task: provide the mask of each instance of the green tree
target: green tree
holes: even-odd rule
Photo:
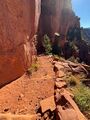
[[[45,54],[47,55],[51,54],[52,50],[51,41],[50,43],[50,38],[46,35],[44,35],[43,45],[45,49]]]

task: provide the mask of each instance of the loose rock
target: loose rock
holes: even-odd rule
[[[40,102],[40,106],[41,106],[42,113],[46,112],[48,110],[54,111],[56,107],[54,100],[54,96],[52,96],[50,97],[45,99]]]

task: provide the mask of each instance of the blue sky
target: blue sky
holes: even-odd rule
[[[90,0],[72,0],[73,9],[75,12],[77,16],[79,16],[81,20],[80,19],[81,23],[81,27],[86,27],[84,28],[90,27]]]

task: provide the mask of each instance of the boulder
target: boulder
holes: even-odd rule
[[[70,92],[65,89],[66,88],[60,88],[62,89],[57,88],[55,91],[55,100],[56,104],[57,104],[59,100],[60,100],[62,96],[67,95],[71,97],[72,98],[74,98],[74,95]]]
[[[66,94],[73,98],[74,98],[74,95],[66,89],[62,88],[61,90],[61,92],[62,90],[61,95],[65,95],[63,94],[67,95]]]
[[[80,111],[78,107],[74,101],[70,96],[70,95],[64,92],[61,92],[63,93],[59,93],[61,94],[57,96],[61,96],[57,98],[59,98],[57,102],[56,100],[57,107],[56,105],[56,111],[57,117],[61,120],[86,120],[86,119],[82,113]]]
[[[65,74],[63,71],[59,71],[56,73],[57,75],[56,74],[57,78],[62,78],[66,75]]]
[[[61,64],[57,62],[54,66],[58,69],[56,70],[60,70],[64,69],[64,65],[63,67],[61,62]]]
[[[60,106],[57,106],[57,109],[56,110],[57,110],[57,116],[56,117],[58,117],[56,118],[57,120],[79,120],[77,114],[75,113],[75,110],[72,109],[70,108],[70,109],[64,109],[63,107]],[[58,118],[58,119],[57,118]]]
[[[55,85],[56,87],[60,89],[60,88],[64,88],[68,86],[67,85],[65,81],[59,81],[61,82],[56,82]]]
[[[49,110],[52,111],[54,111],[56,107],[54,100],[54,96],[52,96],[50,97],[45,99],[40,102],[40,104],[42,112],[43,113]]]

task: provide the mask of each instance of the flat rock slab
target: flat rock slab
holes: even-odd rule
[[[67,95],[73,98],[74,98],[74,95],[70,92],[67,90],[63,88],[61,90],[61,95]]]
[[[48,110],[54,111],[56,107],[54,100],[54,96],[52,96],[50,97],[45,99],[40,102],[40,106],[41,106],[42,113],[46,112]]]
[[[68,94],[64,94],[63,96],[64,96],[67,101],[68,101],[71,106],[75,111],[75,115],[76,113],[78,117],[79,118],[75,120],[86,120],[86,119],[82,113],[80,111],[78,107],[74,101]]]
[[[58,77],[56,78],[61,78],[65,76],[65,73],[62,71],[58,71],[56,76]]]
[[[65,81],[65,79],[63,78],[57,78],[56,77],[55,82]]]
[[[55,85],[57,88],[66,88],[67,86],[66,82],[64,81],[59,81],[61,82],[56,82]]]
[[[58,115],[57,113],[59,119],[60,117],[60,120],[79,120],[77,115],[74,110],[70,108],[68,109],[63,109],[63,107],[59,106],[57,106],[57,111]]]

